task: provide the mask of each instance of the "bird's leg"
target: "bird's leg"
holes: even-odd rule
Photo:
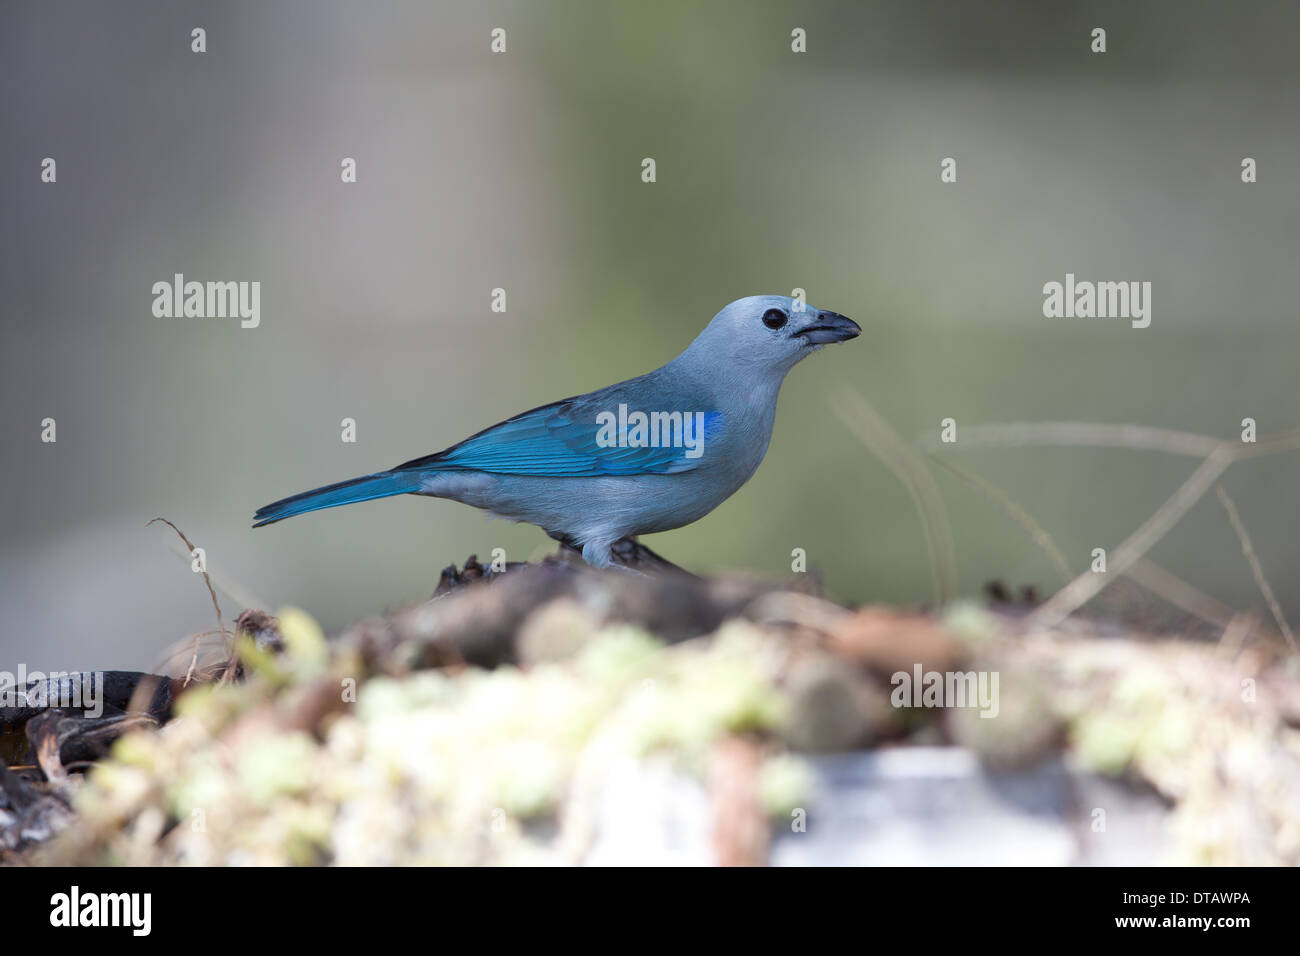
[[[598,568],[613,568],[618,567],[613,556],[611,543],[591,540],[585,543],[582,547],[581,551],[583,559],[588,565]]]
[[[566,564],[575,565],[582,561],[583,546],[575,539],[567,535],[556,533],[547,533],[560,544],[554,558]]]
[[[589,541],[583,544],[568,535],[552,535],[560,544],[560,554],[580,555],[585,563],[593,567],[643,574],[670,572],[690,576],[694,575],[658,554],[631,535],[608,543]]]
[[[622,553],[615,553],[615,548],[624,549],[627,542],[636,547],[635,541],[629,537],[615,542],[609,542],[590,540],[581,545],[581,555],[585,563],[590,567],[644,576],[646,571],[624,560]],[[568,539],[562,539],[562,547],[577,551],[577,543]]]

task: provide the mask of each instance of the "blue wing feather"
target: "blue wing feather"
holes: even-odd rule
[[[695,396],[695,401],[675,391],[676,402],[654,400],[664,393],[645,378],[531,410],[485,430],[444,451],[404,463],[391,470],[330,485],[283,499],[257,510],[254,527],[313,511],[366,500],[420,491],[424,475],[440,471],[477,471],[508,475],[544,477],[586,477],[673,474],[695,469],[707,458],[709,445],[722,437],[724,422],[721,412],[702,410],[714,402],[708,397]],[[602,411],[613,411],[625,403],[630,411],[681,411],[684,415],[703,411],[703,454],[689,458],[685,447],[612,445],[598,440],[601,430],[597,417]]]
[[[606,402],[594,395],[579,399],[570,399],[533,409],[485,430],[444,451],[399,465],[393,471],[476,471],[523,476],[554,477],[588,477],[678,473],[696,468],[707,454],[709,442],[720,437],[723,424],[721,412],[704,412],[704,456],[688,457],[686,447],[607,445],[597,440],[601,429],[596,416],[602,411],[615,411],[619,403],[619,396],[606,396]],[[631,411],[693,411],[697,409],[672,409],[646,402],[634,404],[623,399]]]

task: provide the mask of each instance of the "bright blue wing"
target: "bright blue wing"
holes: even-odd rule
[[[599,416],[603,411],[618,416],[619,394],[595,393],[533,409],[485,430],[444,451],[400,465],[395,471],[477,471],[520,476],[570,477],[619,476],[680,473],[695,468],[708,457],[709,443],[720,438],[724,421],[720,412],[698,407],[665,407],[665,403],[621,400],[630,416],[632,412],[678,412],[683,414],[703,413],[703,453],[692,457],[680,440],[683,436],[660,420],[659,446],[628,444],[639,436],[624,431],[624,441],[618,441],[617,429],[603,428]]]

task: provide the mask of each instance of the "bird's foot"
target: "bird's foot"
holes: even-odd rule
[[[664,558],[632,536],[628,536],[613,543],[609,549],[614,561],[614,566],[647,574],[670,573],[692,576],[690,572]]]

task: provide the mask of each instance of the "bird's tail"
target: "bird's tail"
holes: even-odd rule
[[[410,473],[384,472],[352,479],[294,495],[264,506],[255,513],[254,528],[308,512],[416,491],[420,485],[419,477]]]

